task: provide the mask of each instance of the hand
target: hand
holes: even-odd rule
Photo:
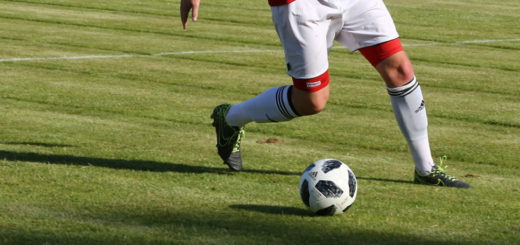
[[[181,0],[180,11],[181,19],[183,26],[184,29],[188,28],[187,27],[188,16],[191,9],[193,9],[192,12],[192,20],[196,22],[198,15],[198,11],[200,4],[200,0]]]

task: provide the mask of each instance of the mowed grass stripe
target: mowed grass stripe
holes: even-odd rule
[[[182,105],[176,105],[166,99],[168,97],[175,98],[175,94],[169,93],[164,94],[162,93],[153,92],[159,98],[148,97],[144,97],[135,102],[131,99],[129,100],[117,95],[112,94],[111,91],[104,89],[98,90],[90,84],[89,87],[83,89],[82,96],[78,97],[73,93],[65,91],[61,93],[50,93],[57,97],[61,94],[74,98],[71,104],[63,104],[52,102],[54,106],[52,110],[63,110],[73,114],[79,112],[82,114],[114,117],[116,114],[149,119],[154,119],[184,123],[196,123],[209,124],[208,119],[204,117],[200,117],[199,110],[205,110],[209,116],[211,108],[201,107],[200,109],[190,108],[196,110],[187,112],[171,111],[175,114],[167,114],[161,113],[156,115],[152,112],[148,112],[147,108],[154,105],[154,109],[158,109],[155,105],[161,104],[171,108],[177,108]],[[367,112],[359,116],[352,115],[352,104],[346,103],[332,103],[327,111],[335,112],[344,111],[346,107],[350,109],[345,114],[345,118],[336,120],[344,122],[347,125],[352,125],[347,129],[336,128],[331,130],[336,130],[349,132],[356,131],[356,135],[347,135],[338,138],[335,134],[334,138],[326,137],[322,138],[314,136],[316,143],[334,142],[339,145],[370,149],[395,151],[392,145],[401,142],[401,137],[395,127],[392,117],[389,105],[384,103],[381,106],[388,116],[384,127],[394,128],[393,134],[395,143],[391,143],[388,147],[380,146],[377,148],[370,146],[381,137],[385,138],[383,131],[374,134],[374,128],[369,126],[367,130],[360,130],[365,124],[362,119],[366,117],[373,118],[379,117],[381,108],[371,113]],[[112,99],[119,106],[112,109],[111,104],[114,102],[93,100],[98,101],[98,105],[90,105],[86,107],[82,105],[86,101],[93,101],[88,98],[94,95],[103,97],[102,91],[111,94]],[[300,132],[298,129],[301,124],[296,124],[294,128],[290,127],[286,130],[290,132],[295,131],[294,135],[286,135],[286,137],[304,139],[314,137],[306,132]],[[481,150],[488,150],[496,148],[501,150],[502,144],[484,144]],[[133,106],[131,111],[127,111],[126,104],[130,105],[135,104],[141,104],[137,107]],[[358,139],[360,140],[351,140],[347,143],[341,143],[343,138]],[[379,135],[375,139],[367,140],[367,135]],[[58,91],[56,88],[50,87],[47,89],[42,89],[42,91]],[[49,103],[45,100],[41,101],[35,101],[33,97],[28,100],[40,103]],[[362,106],[355,111],[366,111],[366,106]],[[406,152],[404,145],[400,144],[402,148],[398,151]],[[482,129],[478,126],[478,130],[470,134],[475,135]],[[497,165],[496,161],[489,160],[488,163]],[[176,120],[180,115],[184,115],[182,120]],[[193,104],[193,102],[185,100],[183,103]],[[272,131],[271,134],[277,134],[281,131]],[[436,115],[435,113],[429,119],[435,119]],[[383,100],[387,100],[386,96],[382,94]],[[514,144],[507,144],[507,140],[504,145],[516,145]],[[197,95],[197,90],[191,92]],[[481,162],[486,159],[476,159]],[[200,97],[193,98],[198,101]],[[485,138],[479,141],[485,142]],[[95,93],[86,92],[90,90]],[[469,160],[475,160],[473,157]],[[148,103],[142,104],[143,101]],[[252,132],[256,132],[253,128]],[[156,89],[161,90],[161,88]]]
[[[114,3],[107,2],[93,1],[79,3],[72,1],[68,3],[61,2],[57,3],[49,1],[26,1],[6,0],[10,2],[23,3],[30,5],[42,6],[50,6],[50,8],[63,7],[66,9],[70,9],[102,11],[121,13],[132,15],[136,14],[140,15],[161,16],[173,17],[175,20],[179,20],[179,16],[177,3],[166,3],[162,1],[156,1],[155,5],[151,0],[145,3],[141,2],[137,4],[130,2],[120,2]],[[272,22],[270,21],[271,13],[267,4],[262,7],[258,7],[258,5],[245,2],[238,6],[228,2],[213,3],[211,2],[203,2],[203,7],[201,11],[204,15],[203,21],[209,20],[210,21],[220,22],[224,24],[231,23],[254,26],[264,25],[272,27]],[[218,15],[223,12],[227,13],[226,19]],[[256,12],[254,15],[248,14],[252,11]],[[101,9],[99,5],[105,5]]]
[[[514,114],[517,98],[514,96],[510,96],[508,100],[505,96],[500,102],[495,102],[495,95],[484,96],[482,92],[476,92],[467,91],[463,93],[454,91],[447,93],[451,89],[441,88],[441,97],[445,102],[451,95],[456,93],[460,95],[464,94],[468,94],[470,98],[479,98],[478,102],[487,101],[489,102],[481,104],[471,102],[471,101],[463,103],[470,108],[477,107],[482,111],[477,115],[468,114],[464,115],[459,114],[452,111],[444,112],[437,112],[433,111],[429,116],[440,116],[444,118],[448,118],[478,122],[487,124],[507,126],[510,127],[519,127],[519,124],[514,122],[516,120]],[[90,76],[99,73],[103,73],[110,77],[116,77],[126,79],[131,79],[137,82],[145,80],[152,81],[158,79],[162,80],[166,83],[171,80],[170,76],[166,77],[162,79],[158,77],[151,79],[139,71],[133,75],[132,72],[117,72],[113,73],[113,71],[123,70],[123,67],[128,67],[128,63],[122,63],[120,69],[108,70],[93,70],[93,66],[89,67],[89,70],[85,74]],[[380,102],[368,107],[362,103],[357,103],[351,98],[347,101],[341,102],[340,104],[358,107],[375,108],[386,108],[382,110],[388,110],[386,96]],[[510,110],[511,114],[503,114],[505,115],[509,115],[510,119],[498,119],[492,116],[488,117],[495,111],[497,107],[502,107],[502,110]],[[204,89],[216,89],[219,83],[217,79],[210,79],[210,88],[206,85],[203,86]],[[241,93],[241,87],[230,87],[225,89],[229,92],[238,94]],[[231,66],[236,66],[237,64],[231,64],[224,62],[219,62],[221,67],[224,69],[235,69]],[[253,72],[260,74],[265,72],[265,69],[259,69],[256,71],[249,69],[245,73],[246,77],[248,72],[249,73],[253,74]],[[75,65],[70,68],[65,68],[74,73],[82,72]],[[192,58],[193,62],[205,66],[201,63],[206,63],[206,60]],[[49,66],[44,63],[44,66],[48,66],[50,70],[63,69],[58,66]],[[280,76],[284,79],[280,79],[279,85],[284,84],[283,80],[288,80],[284,76]],[[384,91],[382,89],[378,89],[379,85],[374,88],[379,90],[374,94],[376,94]],[[271,83],[269,83],[269,86],[260,87],[257,91],[263,91],[263,87],[269,87]],[[226,78],[225,76],[221,79],[225,80],[235,79],[237,78]],[[241,66],[246,66],[249,61],[246,60]],[[172,84],[183,85],[183,81],[178,82]],[[194,88],[200,87],[200,85],[190,85]],[[140,66],[136,64],[135,68],[139,70]],[[246,82],[245,86],[249,86],[247,85],[254,81]],[[276,81],[277,76],[273,76],[273,81]],[[158,66],[155,70],[162,72]],[[254,91],[253,93],[248,93],[248,96],[254,95]],[[335,83],[339,84],[343,82],[340,80]],[[62,64],[62,67],[67,67],[67,64]],[[106,78],[104,77],[100,77],[100,81]],[[160,66],[167,67],[166,63]],[[161,61],[157,61],[157,64],[161,64]],[[31,64],[27,66],[35,66],[35,64]],[[173,73],[171,77],[176,77]],[[217,61],[208,61],[212,63]],[[333,104],[336,102],[332,101],[330,102]],[[446,97],[442,96],[446,93]],[[199,78],[204,80],[204,77]],[[178,62],[183,63],[183,61],[179,61]],[[139,74],[138,77],[134,75]],[[207,76],[211,78],[212,75]],[[450,101],[446,106],[451,103]],[[217,69],[215,72],[219,72]],[[244,98],[248,98],[245,95]]]
[[[504,71],[520,71],[520,58],[509,54],[514,53],[520,53],[520,50],[516,51],[508,49],[504,49],[493,47],[489,47],[480,43],[471,43],[455,47],[450,45],[443,46],[441,45],[429,47],[436,51],[437,52],[424,52],[428,47],[421,48],[415,47],[405,47],[413,60],[429,62],[435,64],[443,64],[470,67],[476,67],[489,69],[495,72]],[[520,49],[520,38],[518,41],[514,42]],[[496,58],[500,56],[500,60]],[[478,59],[481,62],[477,62]]]
[[[161,1],[157,1],[157,4],[149,4],[154,1],[148,1],[145,3],[138,4],[131,2],[119,2],[115,3],[107,2],[95,2],[91,1],[87,2],[78,2],[72,1],[68,3],[65,1],[60,2],[46,1],[37,1],[15,0],[4,0],[4,2],[10,2],[14,5],[15,4],[22,6],[39,6],[38,8],[45,6],[50,9],[57,9],[86,10],[91,10],[94,12],[108,12],[125,13],[129,15],[137,15],[164,16],[171,16],[172,11],[168,11],[164,6],[174,7],[172,3],[165,3]],[[99,6],[103,4],[103,7]]]
[[[362,118],[370,118],[374,119],[382,117],[379,111],[370,112],[365,108],[354,109],[348,108],[343,117],[335,119],[331,118],[326,119],[343,121],[347,128],[336,128],[327,129],[337,132],[333,135],[321,137],[315,137],[312,132],[301,131],[301,127],[306,128],[321,121],[323,117],[318,117],[314,120],[306,119],[302,123],[295,122],[294,126],[286,125],[281,129],[267,130],[248,128],[248,133],[264,133],[268,135],[278,135],[282,132],[294,132],[282,134],[285,140],[298,139],[305,141],[309,137],[313,137],[316,143],[326,144],[333,148],[347,147],[345,148],[368,149],[378,151],[395,151],[407,154],[407,150],[392,120],[393,115],[388,110],[384,119],[379,120],[379,125],[366,125]],[[207,131],[212,131],[209,127],[209,118],[200,117],[200,113],[172,111],[173,114],[147,115],[146,106],[141,109],[136,108],[131,112],[115,108],[105,109],[98,107],[87,106],[81,105],[77,106],[65,105],[54,102],[27,100],[22,100],[47,105],[43,107],[32,105],[33,110],[49,110],[60,112],[105,118],[112,118],[112,120],[139,120],[143,119],[162,122],[163,127],[176,127],[169,123],[179,123],[184,127],[190,124],[203,126]],[[474,150],[489,151],[503,151],[510,147],[514,147],[509,151],[510,159],[514,159],[515,145],[519,142],[502,141],[501,143],[489,142],[487,135],[480,139],[477,137],[483,129],[482,126],[475,125],[472,131],[466,126],[466,132],[462,133],[456,127],[453,135],[464,134],[472,135],[480,146],[474,146]],[[510,163],[507,159],[498,161],[484,157],[471,157],[472,152],[465,151],[465,147],[438,148],[434,146],[434,151],[449,155],[450,159],[465,162],[482,163],[494,165],[510,165],[515,168],[514,160]],[[434,122],[431,131],[436,132],[444,127],[439,125],[446,124],[446,120],[439,120],[434,118],[429,119]],[[327,112],[345,111],[345,105],[331,106]],[[513,132],[509,131],[502,132],[493,130],[498,138],[505,138]],[[442,141],[435,145],[441,146],[452,141],[443,134]],[[388,144],[380,144],[376,148],[373,144],[382,138],[386,138]],[[159,103],[167,104],[171,108],[179,107],[166,100]],[[209,116],[210,109],[203,107],[195,111],[206,111]],[[393,128],[387,137],[383,128]],[[436,142],[436,137],[432,137],[432,142]],[[458,137],[452,139],[457,143]],[[184,115],[183,119],[179,119],[180,115]],[[341,140],[348,137],[349,141]],[[494,128],[486,127],[488,131]],[[166,99],[161,95],[160,100]],[[322,116],[327,117],[328,113]],[[348,132],[345,136],[343,132]],[[500,155],[503,157],[508,155]]]
[[[492,120],[485,120],[480,122],[487,123],[496,124],[500,125],[517,127],[519,125],[515,124],[505,123],[501,123],[500,121]],[[221,63],[225,63],[227,62],[222,62],[222,60],[218,61],[215,61],[208,59],[187,58],[194,60],[192,61],[201,62],[210,62]],[[235,65],[247,66],[248,63],[258,63],[256,62],[252,62],[249,60],[244,61],[244,63],[240,64],[236,64],[236,59],[232,56],[233,62],[234,63],[226,63],[229,65]],[[462,117],[450,117],[452,118],[465,119]],[[259,67],[265,67],[264,65],[260,63]],[[276,69],[277,65],[275,65],[274,67],[273,65],[273,69]],[[267,71],[264,69],[262,69],[262,72]],[[146,79],[146,77],[142,77],[141,79]],[[511,108],[514,110],[514,107]],[[54,67],[51,69],[55,69]]]
[[[371,112],[364,108],[355,108],[347,105],[347,111],[343,117],[336,119],[343,121],[348,128],[339,128],[329,129],[338,131],[333,137],[314,137],[315,142],[325,143],[330,142],[340,145],[367,149],[396,151],[395,144],[400,145],[397,151],[408,152],[404,144],[398,144],[402,141],[397,129],[391,120],[393,116],[391,111],[386,111],[384,119],[378,119],[379,124],[371,124],[367,126],[361,119],[366,117],[374,119],[381,117],[381,112],[377,110]],[[121,120],[125,118],[143,119],[157,121],[177,123],[209,126],[209,118],[200,117],[200,113],[173,111],[169,114],[151,114],[146,112],[147,105],[141,105],[142,109],[134,108],[127,112],[125,107],[119,108],[105,108],[97,106],[90,106],[67,104],[31,99],[24,99],[4,97],[4,104],[9,105],[5,99],[33,103],[34,110],[41,109],[50,110],[58,112],[62,111],[72,114],[91,116]],[[507,154],[514,154],[518,142],[505,140],[500,143],[493,142],[489,143],[488,137],[476,140],[481,147],[474,146],[484,151],[511,149]],[[284,137],[293,138],[304,140],[312,136],[298,128],[304,124],[317,123],[324,118],[318,116],[317,121],[306,119],[293,127],[287,126],[286,130],[295,133],[284,134]],[[483,129],[483,125],[473,122],[466,127],[467,133],[453,132],[457,134],[470,134],[476,139]],[[506,130],[487,126],[486,131],[494,131],[498,138],[507,139],[510,134],[518,134],[518,130]],[[446,123],[446,119],[435,116],[429,120],[437,123],[430,127],[433,132],[442,129]],[[388,145],[382,144],[375,148],[372,143],[381,138],[392,139]],[[331,105],[328,112],[333,113],[345,110],[345,105]],[[247,132],[260,132],[277,135],[281,133],[279,128],[272,131],[264,131],[253,128]],[[464,150],[456,148],[447,151],[455,153],[448,155],[457,160],[463,160],[453,157]],[[179,107],[169,101],[164,101],[166,97],[161,97],[162,103],[171,108]],[[501,162],[488,161],[488,164],[508,164],[508,160]],[[210,109],[203,107],[198,109],[192,108],[198,111],[206,111],[209,116]],[[393,128],[387,137],[383,128]],[[470,161],[482,162],[486,159],[476,159],[472,157]],[[346,142],[339,140],[344,138],[353,139]],[[351,132],[346,135],[339,137],[343,132]],[[381,128],[375,135],[374,132],[376,128]],[[449,124],[463,124],[453,121]],[[446,137],[445,143],[449,142],[450,138]],[[184,115],[183,119],[179,119],[180,115]],[[372,136],[378,135],[373,139],[369,140]],[[35,105],[40,103],[43,107]],[[514,160],[510,164],[514,166]],[[189,100],[187,103],[193,104]],[[511,155],[513,160],[515,155]],[[335,120],[330,118],[326,120]]]
[[[520,21],[517,17],[518,10],[520,10],[520,4],[516,1],[508,1],[504,2],[492,1],[484,3],[480,1],[463,2],[453,1],[440,1],[425,3],[421,3],[407,0],[397,2],[393,1],[387,2],[390,12],[399,17],[394,19],[402,37],[424,40],[439,41],[455,41],[465,39],[474,39],[472,40],[485,39],[491,36],[498,39],[505,38],[518,38],[519,32],[516,27],[520,25]],[[496,8],[497,5],[502,7]]]
[[[179,48],[189,46],[193,41],[189,39],[184,39],[179,37],[159,36],[148,33],[128,33],[116,31],[101,31],[95,28],[75,28],[71,27],[54,30],[49,30],[47,25],[40,23],[33,23],[29,24],[15,21],[4,29],[15,31],[17,27],[25,26],[28,31],[20,31],[15,34],[0,40],[8,46],[13,46],[16,50],[5,49],[1,51],[1,58],[20,57],[45,57],[68,56],[85,56],[95,54],[124,54],[128,53],[133,54],[152,55],[166,51],[187,51]],[[222,41],[216,42],[213,41],[204,46],[205,50],[209,48],[215,50],[229,50],[252,49],[245,47],[245,48]],[[126,38],[124,43],[120,43],[122,35]],[[27,46],[27,51],[24,50],[24,46]],[[61,54],[65,49],[67,53]],[[36,47],[42,47],[39,51]],[[73,52],[77,49],[80,52]]]
[[[266,55],[260,56],[251,55],[247,56],[240,56],[235,59],[235,55],[216,54],[211,55],[181,55],[170,58],[145,58],[132,61],[126,61],[113,67],[115,69],[106,69],[102,64],[109,63],[112,61],[99,62],[100,65],[91,67],[87,70],[78,69],[81,63],[69,61],[52,63],[42,62],[33,62],[11,63],[13,67],[20,66],[40,68],[51,70],[61,70],[76,73],[84,73],[90,75],[101,73],[106,76],[132,79],[137,81],[142,80],[146,80],[150,82],[161,82],[181,85],[182,81],[175,82],[175,74],[184,74],[189,73],[189,68],[186,73],[175,71],[171,76],[162,78],[158,76],[149,77],[145,74],[139,72],[125,71],[123,67],[133,66],[139,71],[146,68],[138,66],[152,60],[159,66],[154,68],[155,72],[161,72],[160,66],[167,68],[168,65],[176,63],[184,63],[189,60],[193,64],[206,67],[213,64],[225,70],[233,70],[238,67],[247,67],[247,70],[242,73],[247,77],[247,73],[256,74],[261,74],[267,72],[272,75],[267,78],[262,78],[262,82],[267,82],[269,86],[277,83],[284,84],[289,80],[287,76],[283,74],[279,64],[263,63],[261,62],[272,59],[264,59]],[[447,75],[445,80],[431,81],[427,73],[422,80],[425,87],[431,87],[453,91],[457,90],[469,92],[476,92],[482,95],[499,93],[495,89],[501,90],[506,89],[510,84],[506,83],[499,87],[492,87],[488,90],[481,87],[472,88],[473,82],[486,79],[476,79],[484,75],[475,70],[475,75],[472,75],[473,71],[466,71],[456,76]],[[367,79],[354,76],[344,76],[340,74],[340,81],[334,82],[340,86],[344,83],[341,79],[346,78],[352,78],[347,83],[352,83],[355,79],[363,81]],[[470,83],[465,87],[460,83],[450,86],[454,78],[458,80],[464,78],[469,78]],[[436,73],[441,74],[455,71],[449,66],[444,66],[437,69]],[[516,101],[516,93],[514,89],[507,93],[513,96],[508,100]],[[366,82],[381,84],[380,79],[375,76],[374,80],[370,79]],[[273,60],[281,59],[280,54],[273,53]],[[260,82],[258,79],[250,79],[246,84]],[[224,56],[229,56],[230,62],[223,62]],[[370,72],[372,68],[366,65],[360,65]],[[219,84],[218,79],[213,79],[212,84],[216,85]],[[254,66],[248,67],[247,62],[258,64]],[[230,92],[241,90],[230,88]],[[211,60],[216,57],[222,58],[220,60]],[[230,78],[227,80],[236,80],[237,78]],[[92,60],[92,64],[99,63]],[[189,84],[185,86],[198,86]],[[205,57],[203,60],[197,57]],[[382,84],[375,87],[382,87]],[[356,67],[351,67],[351,69],[356,69]],[[202,75],[200,79],[205,79]],[[500,84],[501,80],[496,83]],[[265,81],[269,79],[273,81]]]
[[[437,67],[436,74],[420,70],[419,76],[422,72],[427,73],[420,78],[430,79],[434,75],[438,76],[443,74],[447,74],[444,79],[436,79],[434,83],[426,83],[422,85],[442,88],[441,87],[471,91],[476,91],[486,93],[497,93],[513,95],[519,94],[520,90],[514,85],[516,81],[516,72],[507,73],[498,80],[492,75],[501,70],[516,70],[512,68],[501,69],[492,67],[496,61],[489,61],[490,66],[468,64],[464,63],[452,63],[462,66],[469,66],[464,69],[457,68],[452,64],[445,64],[456,58],[445,58],[444,60],[440,57],[429,58],[422,61],[420,49],[414,47],[411,51],[413,61],[418,60],[416,67],[424,66],[428,68],[433,66]],[[283,72],[282,66],[282,51],[266,50],[264,54],[260,49],[256,55],[256,51],[248,55],[248,50],[233,49],[216,45],[215,53],[209,52],[204,55],[204,51],[198,54],[183,54],[181,50],[178,54],[164,55],[163,58],[168,58],[190,60],[209,64],[214,63],[218,64],[223,63],[232,66],[254,68],[254,67],[275,73]],[[370,74],[372,70],[367,65],[366,61],[358,55],[347,57],[343,57],[346,51],[341,52],[333,52],[338,55],[338,59],[330,58],[334,64],[331,67],[332,74],[340,77],[365,79],[363,73],[351,73],[352,70],[362,67]],[[262,61],[263,57],[258,58],[251,62],[252,56],[269,55],[272,53],[274,59],[281,61],[268,64]],[[494,79],[493,86],[473,86],[477,82],[485,83]],[[133,43],[129,40],[129,48],[137,47],[141,45],[141,40],[136,36],[137,42]],[[24,44],[16,41],[17,45],[11,46],[19,52],[23,51]],[[516,66],[514,62],[506,62],[505,65],[510,66]],[[463,59],[473,62],[473,55]],[[79,45],[72,45],[71,50],[75,47],[79,47],[90,48]],[[381,80],[376,75],[372,76],[375,81]],[[456,48],[446,48],[445,51],[448,52]],[[457,83],[453,83],[454,78],[461,81]],[[247,54],[236,55],[235,52],[239,53],[243,52]],[[54,47],[51,44],[43,47]],[[150,57],[134,57],[137,58],[152,58]],[[102,49],[108,52],[112,49]],[[351,63],[357,61],[360,65]],[[225,54],[227,49],[230,54]],[[111,42],[110,38],[105,42]],[[217,56],[220,60],[214,60]],[[163,41],[168,43],[167,38]],[[142,53],[148,53],[148,51],[143,51]],[[35,49],[31,45],[31,50]],[[467,78],[467,82],[462,80]],[[121,50],[111,50],[118,51],[124,52]],[[113,59],[119,59],[117,56]],[[485,71],[481,70],[486,67]]]
[[[221,23],[205,23],[205,25],[197,25],[194,30],[205,28],[195,36],[193,33],[184,31],[180,28],[179,19],[160,16],[152,18],[148,16],[130,15],[119,14],[111,12],[107,13],[88,12],[69,10],[56,11],[55,9],[49,9],[50,12],[46,14],[39,13],[39,7],[31,12],[24,11],[24,9],[12,8],[5,5],[3,11],[0,11],[0,18],[8,20],[23,20],[43,23],[48,24],[67,25],[77,27],[94,27],[102,29],[114,30],[161,35],[176,36],[197,38],[215,41],[223,41],[247,44],[280,45],[275,38],[265,39],[265,37],[276,37],[272,30],[272,25],[267,28],[261,28],[257,26],[247,28],[236,31],[240,27],[235,24],[225,25]],[[213,32],[211,35],[204,35],[207,31],[215,29],[215,25],[221,30],[218,34]],[[244,38],[244,34],[252,33],[253,39],[248,40]],[[57,14],[64,11],[67,15]],[[255,39],[261,41],[256,43]],[[87,18],[81,18],[83,16]]]
[[[503,69],[508,69],[517,70],[515,68],[505,68]],[[514,64],[514,62],[513,62],[509,64]],[[453,63],[456,64],[460,64],[458,63]],[[271,31],[270,30],[270,32],[271,32]],[[465,65],[466,65],[466,64],[465,63]]]
[[[94,24],[78,23],[72,23],[64,21],[45,20],[39,19],[10,16],[0,16],[0,19],[13,20],[21,20],[46,24],[64,25],[74,27],[83,27],[98,28],[104,30],[122,31],[138,33],[145,33],[157,35],[161,35],[179,37],[218,42],[226,42],[229,44],[253,45],[276,46],[280,46],[279,41],[272,41],[275,39],[265,39],[267,32],[269,37],[274,34],[272,31],[261,31],[251,40],[246,39],[241,35],[239,33],[236,26],[229,26],[229,30],[209,35],[203,33],[208,33],[203,30],[194,34],[195,32],[180,33],[167,31],[171,28],[175,28],[175,26],[166,27],[162,30],[151,30],[144,27],[142,29],[136,28],[128,28],[123,23],[119,26],[103,26]],[[207,28],[210,25],[203,25],[207,30],[213,29],[215,28]],[[255,29],[248,29],[247,32],[255,32]],[[229,37],[228,35],[232,35],[234,37]],[[254,40],[259,38],[259,41]]]
[[[324,130],[337,130],[334,135],[317,137],[301,130],[324,119],[319,117],[309,122],[304,121],[296,122],[294,126],[289,126],[267,131],[254,127],[248,130],[248,138],[244,146],[247,151],[254,147],[255,141],[261,138],[263,134],[276,135],[282,132],[292,132],[281,135],[285,141],[296,143],[295,141],[307,142],[308,137],[314,137],[315,144],[321,145],[330,151],[345,149],[355,150],[364,149],[376,152],[382,151],[399,153],[406,157],[408,153],[406,146],[402,140],[395,125],[389,124],[393,116],[389,113],[382,119],[380,113],[367,113],[365,109],[353,110],[349,109],[349,113],[342,118],[337,118],[345,123],[346,128],[324,128]],[[432,148],[435,154],[446,154],[450,157],[450,161],[455,161],[475,164],[486,164],[494,166],[505,166],[517,168],[516,164],[507,160],[515,157],[513,152],[519,151],[513,147],[519,143],[510,138],[511,142],[503,141],[511,134],[495,132],[499,141],[489,141],[486,135],[478,136],[483,129],[481,126],[467,127],[463,132],[457,127],[433,126],[432,131]],[[161,135],[169,135],[168,131],[177,128],[184,128],[187,135],[184,137],[192,137],[194,132],[201,132],[212,131],[209,126],[209,121],[205,123],[195,123],[191,125],[185,121],[166,120],[162,118],[139,117],[111,112],[102,115],[103,110],[96,110],[96,114],[68,115],[61,112],[67,112],[68,108],[53,107],[51,112],[46,116],[37,111],[48,108],[33,105],[30,114],[35,126],[47,121],[45,128],[52,126],[63,131],[62,134],[67,134],[63,124],[56,125],[51,121],[61,118],[69,118],[63,121],[68,124],[73,123],[88,123],[87,127],[107,127],[109,123],[117,126],[119,130],[111,132],[107,131],[104,135],[118,135],[121,130],[129,130],[128,125],[137,130],[142,128],[139,133],[151,134],[147,127],[153,125],[154,131],[165,130]],[[461,141],[458,137],[452,138],[446,135],[446,131],[453,135],[470,134],[479,144],[474,146],[473,151],[503,151],[510,154],[496,156],[475,158],[472,151],[467,151],[466,147],[452,147]],[[76,143],[87,144],[96,144],[91,138],[78,141],[78,138],[72,138]],[[369,117],[373,119],[373,124],[367,125],[360,119]],[[212,139],[206,133],[203,138],[196,139],[207,142]],[[373,144],[382,138],[387,140],[378,144]],[[22,115],[23,111],[17,111],[18,118]],[[140,145],[141,150],[147,150],[146,146]],[[449,149],[443,146],[445,144],[451,145]],[[174,147],[171,141],[167,147]],[[349,141],[339,140],[349,137]],[[183,149],[177,145],[177,150]],[[437,132],[442,133],[440,138]],[[326,120],[334,120],[332,117]],[[434,120],[436,124],[440,120]],[[125,153],[124,149],[119,150]],[[162,140],[158,138],[154,140]]]

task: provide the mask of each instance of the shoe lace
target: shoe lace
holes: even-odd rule
[[[447,156],[445,155],[439,158],[439,164],[437,165],[437,169],[441,172],[445,172],[446,168],[447,170],[448,165],[445,164],[446,160],[447,160]]]
[[[447,156],[445,155],[439,158],[439,163],[440,164],[436,165],[436,170],[433,171],[434,176],[437,174],[443,177],[452,181],[456,181],[457,180],[455,177],[451,176],[446,173],[446,169],[449,167],[445,163],[447,159]]]
[[[232,152],[236,152],[241,150],[240,149],[241,141],[245,134],[245,131],[242,129],[241,129],[234,133],[237,134],[237,139],[234,145],[233,146]]]

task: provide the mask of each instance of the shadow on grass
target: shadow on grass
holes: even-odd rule
[[[19,152],[6,151],[0,150],[0,160],[36,162],[48,164],[60,164],[69,165],[90,166],[103,167],[115,169],[125,169],[142,171],[163,172],[196,173],[210,173],[231,174],[235,172],[229,170],[224,164],[219,164],[221,167],[209,167],[183,164],[179,163],[173,163],[152,161],[138,160],[112,159],[87,157],[67,155],[45,154],[41,153]],[[293,176],[299,176],[302,174],[297,172],[266,170],[250,169],[246,169],[241,172],[247,173],[260,174],[271,174]],[[413,184],[413,181],[366,177],[357,177],[358,180],[365,180],[386,182]]]
[[[48,164],[61,164],[68,165],[91,166],[102,167],[116,169],[123,169],[143,171],[160,172],[198,173],[208,173],[233,174],[224,164],[217,164],[222,167],[209,167],[183,164],[179,163],[173,163],[152,161],[136,160],[112,159],[64,155],[63,155],[23,152],[16,152],[0,150],[0,160],[17,161],[36,162]],[[297,173],[282,171],[258,170],[244,170],[243,172],[249,173],[262,174],[291,175],[300,175]]]
[[[309,216],[312,214],[311,213],[304,209],[297,208],[291,207],[276,206],[270,205],[230,205],[231,208],[236,209],[251,211],[270,214],[289,215],[305,216]]]
[[[74,147],[76,146],[64,144],[53,144],[49,143],[33,142],[0,142],[0,144],[11,145],[25,145],[32,146],[51,147]]]
[[[392,244],[400,245],[405,244],[437,245],[452,244],[468,245],[478,243],[477,238],[465,237],[439,237],[425,234],[418,234],[413,230],[404,230],[395,224],[382,227],[380,223],[374,227],[368,229],[366,224],[359,226],[357,222],[352,222],[346,215],[327,216],[316,219],[306,219],[296,215],[304,211],[283,207],[259,206],[246,206],[238,205],[237,209],[246,209],[263,210],[268,213],[279,213],[275,210],[283,209],[294,215],[285,216],[279,215],[275,216],[253,215],[237,213],[215,212],[201,212],[190,210],[183,211],[160,208],[143,209],[136,213],[133,207],[122,206],[117,209],[89,213],[88,217],[80,216],[75,216],[71,223],[60,223],[56,226],[39,227],[30,223],[25,228],[11,227],[6,227],[0,235],[4,244],[152,244],[156,245],[169,244],[325,244],[329,245],[338,244],[364,244],[369,245]],[[93,227],[99,227],[95,232],[86,232]],[[60,231],[63,227],[67,231]],[[128,226],[134,229],[129,231]]]
[[[365,177],[356,177],[356,179],[361,180],[375,181],[386,182],[398,183],[413,184],[413,181],[408,180],[390,179],[381,178]]]
[[[199,244],[203,241],[215,241],[221,244],[373,244],[474,244],[474,240],[448,238],[440,239],[415,235],[413,231],[399,231],[395,226],[379,230],[359,228],[354,222],[338,222],[345,216],[331,217],[309,220],[301,217],[312,216],[307,210],[300,208],[269,205],[250,205],[242,204],[228,206],[234,209],[248,212],[223,212],[194,208],[166,208],[159,204],[141,208],[137,205],[123,205],[112,208],[108,205],[95,208],[85,208],[79,203],[78,209],[84,210],[65,215],[70,218],[66,222],[44,221],[53,225],[41,227],[41,217],[25,217],[27,226],[20,228],[12,227],[0,228],[0,240],[2,244],[180,244]],[[4,151],[0,151],[0,159],[11,161],[23,161],[50,164],[90,165],[109,168],[164,172],[170,171],[188,173],[230,173],[225,167],[215,168],[174,163],[81,157],[76,156]],[[280,173],[253,169],[252,173],[275,174]],[[97,232],[84,232],[95,227]],[[372,179],[376,181],[394,181],[382,179]],[[58,207],[54,212],[65,212]],[[192,237],[198,237],[199,240],[191,241]],[[31,222],[33,218],[39,222]],[[153,229],[153,235],[148,234]],[[281,174],[295,174],[289,172]],[[128,226],[132,228],[130,233]]]

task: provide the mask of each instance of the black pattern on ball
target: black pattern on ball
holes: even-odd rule
[[[316,214],[319,215],[334,215],[336,211],[336,206],[332,205],[328,207],[317,211]]]
[[[341,212],[346,212],[352,205],[353,204],[349,205]]]
[[[313,163],[307,167],[304,171],[304,173],[310,170],[315,167],[315,164]]]
[[[343,193],[343,190],[334,184],[334,182],[325,180],[320,180],[315,186],[316,189],[320,191],[325,197],[330,198],[336,198],[340,197]]]
[[[334,169],[338,168],[343,164],[340,161],[336,160],[328,160],[323,164],[322,169],[323,172],[326,173]]]
[[[310,205],[310,200],[309,202],[310,196],[309,191],[308,184],[307,180],[304,180],[300,189],[300,195],[302,200],[307,207],[311,206]]]
[[[349,193],[350,197],[354,197],[355,191],[357,187],[357,182],[355,177],[352,171],[350,170],[348,171],[349,177]]]

